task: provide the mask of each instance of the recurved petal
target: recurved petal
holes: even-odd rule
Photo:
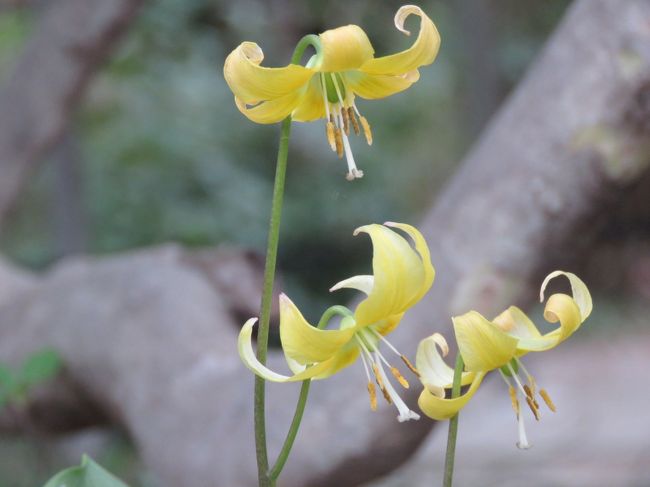
[[[372,326],[375,330],[383,336],[387,335],[395,329],[398,325],[403,317],[404,313],[401,313],[387,318],[380,321],[370,326]]]
[[[331,358],[352,338],[354,332],[353,328],[341,330],[321,330],[309,324],[292,301],[283,293],[280,297],[280,335],[283,349],[286,356],[299,363],[305,365],[313,363],[322,362]]]
[[[270,68],[259,66],[264,58],[262,49],[254,42],[243,42],[227,56],[224,66],[224,77],[235,96],[244,102],[250,104],[282,97],[302,87],[310,80],[314,73],[312,69],[298,65],[291,64],[281,68]]]
[[[292,92],[284,96],[273,100],[262,102],[254,106],[250,107],[240,99],[235,96],[235,102],[238,109],[248,118],[256,123],[265,124],[269,124],[278,122],[289,116],[299,103],[301,96],[301,92]]]
[[[416,355],[416,368],[420,374],[420,379],[422,383],[429,392],[439,397],[444,398],[444,390],[451,387],[453,382],[454,370],[445,363],[443,357],[447,356],[449,349],[446,341],[442,335],[438,333],[434,334],[420,341]],[[463,372],[461,379],[461,385],[469,384],[473,379],[476,373],[468,372]]]
[[[548,300],[544,312],[544,316],[546,320],[552,323],[561,323],[558,328],[538,338],[523,339],[519,341],[517,349],[522,352],[537,351],[543,351],[553,348],[566,339],[578,329],[582,322],[581,312],[575,300],[569,296],[564,294],[554,294]]]
[[[362,327],[402,313],[420,298],[427,276],[425,265],[419,255],[402,236],[384,226],[373,224],[358,228],[354,234],[362,232],[366,233],[370,236],[373,246],[373,268],[374,284],[372,290],[366,299],[359,304],[355,311],[355,319],[358,327]]]
[[[436,420],[443,420],[452,418],[455,415],[464,407],[477,391],[486,373],[481,372],[475,375],[468,390],[462,395],[453,399],[446,399],[433,394],[425,388],[421,393],[418,400],[418,404],[423,413],[429,417]]]
[[[503,330],[510,335],[520,339],[537,339],[541,337],[541,334],[535,325],[522,310],[515,306],[511,306],[492,321]]]
[[[574,274],[558,270],[557,271],[551,272],[543,281],[540,291],[540,302],[544,302],[544,292],[549,282],[554,278],[558,276],[563,275],[569,279],[572,291],[573,298],[580,310],[582,321],[586,320],[593,308],[592,299],[589,290],[583,281]]]
[[[348,25],[339,28],[328,30],[320,34],[321,44],[321,56],[315,67],[318,71],[325,72],[339,72],[357,69],[373,57],[374,50],[365,32],[359,27],[355,25]]]
[[[345,82],[347,87],[351,89],[354,93],[365,99],[375,99],[387,97],[402,91],[408,88],[419,79],[419,73],[417,69],[401,75],[383,75],[369,74],[359,71],[352,71],[345,74]]]
[[[369,275],[357,275],[339,282],[330,288],[330,292],[345,288],[354,289],[361,291],[368,295],[371,293],[374,284],[374,280],[373,276]]]
[[[502,366],[509,362],[516,354],[518,339],[509,335],[475,311],[470,312],[452,318],[457,342],[468,371],[477,372],[485,372]]]
[[[381,75],[401,75],[433,62],[438,52],[440,44],[440,36],[433,22],[419,7],[412,5],[405,5],[398,10],[394,18],[396,28],[407,35],[411,35],[409,31],[404,28],[405,19],[412,14],[420,17],[421,21],[419,34],[414,44],[409,48],[398,53],[369,60],[361,66],[360,71],[370,74]]]
[[[301,367],[297,362],[288,360],[289,367],[294,371],[294,376],[287,376],[274,372],[257,360],[252,344],[252,329],[258,318],[251,318],[245,323],[240,332],[238,339],[238,351],[241,359],[246,366],[255,374],[269,381],[276,382],[292,382],[315,378],[324,378],[330,376],[343,368],[353,361],[356,356],[352,356],[355,351],[343,351],[328,360],[306,367]]]
[[[384,225],[393,228],[397,228],[403,231],[411,237],[415,245],[415,248],[421,259],[425,274],[425,278],[422,284],[422,288],[421,295],[423,295],[430,289],[435,277],[435,270],[431,262],[430,253],[428,246],[422,234],[416,228],[411,225],[393,222],[385,222]]]
[[[296,107],[292,113],[292,120],[300,122],[307,122],[316,120],[325,117],[325,108],[323,94],[320,83],[321,83],[319,76],[314,76],[308,84],[304,92],[301,96]]]

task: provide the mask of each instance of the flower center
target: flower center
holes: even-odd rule
[[[321,73],[321,88],[326,115],[326,133],[331,149],[337,153],[340,159],[345,154],[348,167],[347,180],[363,177],[363,172],[357,168],[350,146],[348,138],[351,127],[357,136],[363,131],[368,144],[372,145],[372,133],[368,121],[362,116],[354,103],[353,95],[345,86],[344,76],[339,73]]]
[[[384,365],[390,370],[392,375],[406,390],[410,385],[397,368],[391,365],[379,350],[379,345],[383,342],[400,357],[411,371],[419,376],[416,369],[404,355],[400,354],[394,346],[382,335],[369,326],[356,333],[355,338],[361,350],[361,358],[368,381],[367,386],[370,397],[370,404],[373,411],[377,410],[377,398],[375,381],[387,403],[394,404],[399,413],[397,418],[400,423],[411,419],[418,420],[421,416],[409,409],[392,385],[384,369]],[[371,377],[371,372],[375,379],[374,383]]]
[[[517,418],[518,426],[519,440],[516,446],[521,449],[527,449],[531,447],[526,435],[524,420],[523,416],[521,412],[519,397],[524,397],[536,420],[539,421],[541,417],[539,410],[539,404],[535,397],[539,395],[551,411],[555,413],[556,409],[554,404],[546,390],[542,388],[538,391],[536,381],[518,358],[514,358],[499,370],[502,377],[507,384],[512,406]],[[523,384],[519,376],[520,370],[526,377],[527,383]]]

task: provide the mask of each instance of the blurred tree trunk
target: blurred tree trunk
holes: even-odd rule
[[[511,303],[525,304],[534,298],[542,275],[555,268],[573,269],[611,216],[610,209],[625,199],[647,170],[650,159],[650,106],[639,102],[650,97],[650,2],[646,0],[579,0],[573,5],[533,67],[491,122],[421,224],[438,271],[433,291],[407,315],[392,338],[401,350],[413,352],[420,338],[450,326],[450,317],[473,308],[491,317]],[[0,360],[17,360],[42,345],[54,345],[65,357],[71,380],[128,430],[162,486],[254,486],[256,474],[253,460],[251,374],[241,366],[236,349],[236,320],[228,313],[223,289],[216,288],[178,251],[153,252],[63,263],[28,291],[0,306]],[[426,420],[398,425],[389,406],[371,414],[361,374],[349,371],[313,385],[303,426],[281,482],[285,486],[315,487],[360,485],[395,468],[412,456],[433,424]],[[269,438],[272,453],[281,445],[293,407],[290,385],[269,387]],[[269,354],[272,368],[283,360],[280,353]],[[413,386],[407,399],[413,405],[419,391]],[[237,287],[239,277],[226,280]]]
[[[42,160],[42,155],[61,137],[78,102],[81,98],[91,77],[102,64],[133,18],[142,0],[54,0],[42,6],[39,20],[34,32],[8,80],[0,90],[0,226],[12,204],[25,184],[35,165]]]

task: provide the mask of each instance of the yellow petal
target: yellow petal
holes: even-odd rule
[[[394,315],[371,325],[375,330],[383,336],[387,335],[395,329],[398,325],[403,317],[404,313],[399,313],[401,314]]]
[[[316,120],[325,117],[325,108],[323,95],[321,85],[320,76],[314,76],[308,84],[297,105],[292,114],[292,120],[300,122],[307,122]]]
[[[476,311],[471,311],[460,316],[452,318],[457,342],[467,370],[474,372],[488,371],[502,366],[509,362],[515,355],[517,347],[518,339],[510,336],[504,332],[496,325],[489,321]]]
[[[285,96],[303,86],[310,80],[314,73],[312,69],[292,64],[279,68],[270,68],[259,66],[264,58],[263,52],[257,44],[252,42],[243,42],[227,57],[224,66],[224,77],[235,96],[245,103],[251,104],[267,100],[271,100]]]
[[[423,413],[429,417],[436,420],[442,420],[449,419],[456,415],[467,403],[473,396],[478,389],[486,373],[480,372],[475,375],[468,390],[462,395],[453,399],[446,399],[433,394],[425,388],[420,395],[418,400],[418,404]]]
[[[354,233],[364,232],[370,236],[373,244],[373,268],[374,284],[372,290],[367,298],[359,304],[355,311],[355,318],[358,327],[362,327],[402,313],[422,296],[428,277],[426,266],[419,255],[402,236],[384,226],[374,224],[358,228]]]
[[[321,330],[309,324],[292,301],[283,293],[280,297],[280,335],[283,349],[286,355],[296,362],[305,365],[324,361],[333,357],[353,336],[354,328],[350,328],[343,330]]]
[[[361,291],[368,295],[371,293],[374,284],[374,280],[373,276],[369,275],[357,275],[339,282],[330,288],[330,292],[345,288],[354,289]]]
[[[387,97],[407,89],[420,78],[418,70],[414,70],[402,75],[379,75],[369,74],[359,71],[345,72],[344,79],[347,87],[353,92],[363,98],[368,99],[375,99]]]
[[[408,234],[413,240],[416,250],[420,256],[425,273],[425,278],[422,284],[421,298],[430,288],[435,278],[435,270],[431,262],[430,253],[428,246],[422,234],[414,227],[407,224],[392,222],[385,222],[384,225],[393,228],[397,228]]]
[[[301,97],[301,92],[293,92],[282,97],[272,100],[260,103],[250,108],[241,100],[235,96],[235,102],[238,109],[248,118],[254,122],[262,124],[269,124],[278,122],[290,115],[297,105]]]
[[[409,31],[404,29],[404,22],[409,15],[418,15],[421,19],[420,30],[416,41],[410,48],[398,53],[369,60],[361,66],[360,71],[370,74],[381,75],[401,75],[433,62],[438,52],[440,44],[440,36],[435,26],[431,20],[418,6],[407,5],[400,8],[395,15],[395,24],[396,28],[407,35],[411,35]]]
[[[552,323],[560,323],[560,327],[538,338],[525,339],[519,340],[518,349],[523,352],[538,351],[543,351],[553,348],[566,339],[578,329],[582,322],[580,309],[574,299],[567,295],[563,294],[554,294],[548,300],[544,312],[544,316],[546,320]]]
[[[540,302],[544,302],[544,292],[550,280],[560,275],[563,275],[569,279],[572,291],[573,298],[580,310],[580,313],[583,321],[587,319],[591,312],[593,307],[591,296],[587,287],[583,281],[575,275],[575,274],[558,270],[551,273],[544,279],[540,291]]]
[[[314,66],[318,71],[325,72],[338,72],[357,69],[373,57],[374,50],[365,32],[359,27],[355,25],[348,25],[323,32],[320,36],[322,48],[320,60]]]
[[[538,329],[534,324],[522,310],[515,306],[511,306],[492,321],[503,330],[510,335],[520,339],[537,339],[541,337],[541,334]]]
[[[290,368],[296,372],[293,376],[288,376],[276,373],[268,368],[257,360],[252,344],[252,329],[258,318],[251,318],[245,323],[240,332],[238,339],[238,351],[241,359],[246,366],[255,374],[269,381],[276,382],[292,382],[315,378],[323,378],[328,377],[340,370],[344,367],[352,363],[358,354],[358,350],[352,349],[343,350],[336,354],[330,359],[299,370],[298,364],[294,362],[289,362]]]
[[[448,366],[443,359],[448,353],[449,349],[446,341],[442,335],[438,333],[434,334],[424,339],[419,343],[416,355],[416,368],[420,374],[420,379],[422,383],[429,392],[439,397],[444,398],[444,390],[452,386],[454,373],[454,369]],[[469,372],[463,372],[461,379],[461,384],[465,385],[469,383],[473,380],[475,373]]]

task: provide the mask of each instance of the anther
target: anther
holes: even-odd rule
[[[342,106],[341,111],[343,122],[343,128],[345,132],[345,134],[349,136],[350,132],[349,121],[349,117],[347,109],[343,107]]]
[[[335,134],[335,129],[334,124],[330,121],[328,121],[326,125],[326,133],[328,142],[332,150],[333,151],[337,151],[336,139]]]
[[[402,375],[396,367],[391,367],[390,369],[392,374],[405,389],[407,389],[410,387],[408,382]]]
[[[525,392],[527,397],[533,399],[533,393],[530,387],[527,384],[523,386]]]
[[[373,140],[370,125],[364,116],[359,116],[359,120],[363,128],[364,134],[367,141],[368,145],[372,145]]]
[[[405,364],[413,374],[415,374],[418,378],[421,377],[419,372],[413,365],[404,355],[400,355],[400,357]]]
[[[354,113],[354,111],[353,107],[348,107],[347,110],[348,116],[351,123],[353,127],[353,129],[356,135],[360,135],[360,128],[358,122]]]
[[[335,130],[335,141],[336,151],[339,158],[342,158],[344,153],[343,141],[342,136],[342,132],[340,127],[336,127]]]
[[[367,386],[370,398],[370,404],[372,412],[377,410],[377,398],[375,384],[369,381]]]
[[[520,411],[519,402],[516,396],[516,391],[514,387],[513,386],[509,386],[509,395],[511,400],[511,404],[514,411],[517,415],[518,416]]]
[[[533,413],[535,417],[535,418],[538,422],[540,419],[539,411],[535,406],[535,405],[531,399],[530,397],[526,397],[526,401],[529,407]]]
[[[372,369],[375,376],[376,381],[380,389],[384,390],[384,387],[383,380],[376,364],[373,361],[372,365]]]
[[[541,388],[539,392],[540,395],[548,407],[552,412],[556,412],[556,408],[553,402],[545,389]]]

